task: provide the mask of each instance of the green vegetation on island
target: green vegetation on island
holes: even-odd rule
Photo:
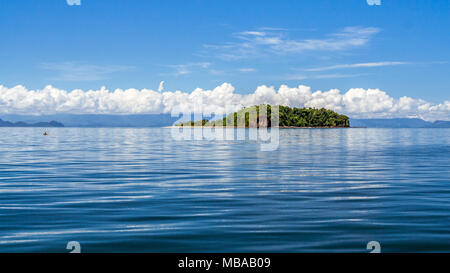
[[[277,107],[279,108],[278,114],[279,112],[278,121],[279,127],[299,127],[297,128],[316,127],[318,128],[323,127],[327,128],[344,127],[350,127],[349,119],[346,115],[341,115],[333,111],[324,108],[320,109],[310,108],[293,108],[284,106],[258,105],[256,106],[247,107],[228,115],[222,119],[212,121],[205,119],[197,121],[189,121],[176,124],[174,126],[189,127],[221,127],[228,126],[252,128],[267,127],[272,127],[272,108]],[[273,120],[277,120],[275,115]]]

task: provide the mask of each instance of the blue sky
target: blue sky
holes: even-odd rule
[[[20,1],[0,0],[0,32],[2,40],[0,44],[0,85],[11,87],[21,84],[30,89],[41,89],[48,85],[68,90],[77,89],[99,89],[102,85],[111,90],[118,88],[157,89],[160,82],[165,80],[165,90],[191,91],[197,87],[211,89],[225,82],[233,84],[236,93],[245,94],[254,92],[257,86],[265,85],[278,87],[284,83],[290,86],[307,85],[316,90],[327,90],[335,88],[345,91],[351,88],[377,88],[386,92],[395,99],[404,96],[423,99],[436,104],[450,99],[450,34],[450,0],[383,0],[379,6],[369,6],[365,0],[332,1],[328,0],[301,1],[297,0],[272,1],[196,0],[139,1],[125,0],[81,0],[81,5],[68,5],[65,0],[24,0]]]

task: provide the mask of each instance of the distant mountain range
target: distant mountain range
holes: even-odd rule
[[[3,121],[1,118],[0,120],[0,127],[64,127],[64,125],[62,123],[54,121],[48,122],[29,123],[21,122],[17,122]]]
[[[350,125],[353,127],[381,128],[450,128],[450,121],[442,121],[428,122],[421,119],[413,118],[396,118],[394,119],[350,119]]]
[[[173,117],[169,114],[155,114],[133,115],[114,115],[92,114],[84,114],[80,115],[72,114],[44,115],[40,116],[22,115],[14,115],[9,114],[5,115],[0,115],[0,118],[13,122],[37,123],[43,120],[56,120],[64,124],[65,127],[155,127],[170,126],[179,119],[177,117]]]
[[[178,117],[173,117],[169,114],[156,114],[134,115],[100,115],[96,114],[82,115],[65,114],[61,115],[46,115],[42,116],[14,115],[8,114],[6,115],[0,115],[0,127],[160,127],[173,125],[178,119]],[[350,127],[356,127],[379,128],[450,128],[450,121],[442,121],[428,122],[421,119],[413,118],[397,118],[395,119],[350,119]],[[50,121],[51,122],[43,122],[41,121]]]

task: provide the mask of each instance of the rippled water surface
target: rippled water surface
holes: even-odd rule
[[[256,141],[210,141],[206,140],[186,141],[174,140],[168,128],[128,129],[103,128],[99,129],[62,128],[50,129],[50,136],[44,137],[40,128],[0,128],[0,252],[66,252],[67,241],[79,241],[83,252],[366,252],[366,243],[373,240],[380,242],[383,252],[424,252],[450,251],[450,129],[280,129],[280,145],[277,151],[262,151]]]

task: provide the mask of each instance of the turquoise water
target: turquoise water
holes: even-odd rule
[[[450,129],[280,129],[280,145],[276,151],[261,151],[259,143],[248,140],[224,141],[214,140],[180,141],[172,139],[170,129],[58,128],[50,129],[47,137],[42,136],[42,130],[34,128],[0,128],[0,252],[68,252],[65,245],[70,241],[79,241],[83,252],[368,252],[365,245],[370,241],[379,241],[382,252],[450,252]]]

